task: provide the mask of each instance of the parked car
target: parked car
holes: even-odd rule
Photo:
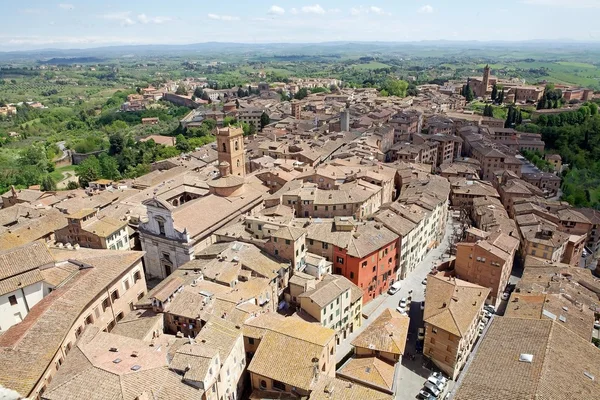
[[[399,303],[399,307],[405,309],[406,309],[407,305],[407,300],[406,298],[402,298]]]
[[[421,283],[423,284],[421,285],[426,285],[427,283],[427,277],[425,277]]]
[[[600,321],[595,321],[594,324],[594,328],[596,329],[600,329]]]
[[[398,282],[394,282],[390,287],[388,291],[388,294],[392,295],[398,292],[401,288],[401,282],[397,281]]]
[[[423,342],[419,341],[417,341],[415,348],[416,352],[418,353],[422,353],[423,349]]]
[[[423,389],[422,388],[417,396],[418,399],[427,400],[433,400],[437,399],[437,397],[428,392]]]
[[[397,307],[396,310],[397,311],[402,315],[408,316],[407,315],[407,313],[405,309],[401,307]]]
[[[490,312],[491,314],[495,314],[496,312],[496,310],[494,306],[490,305],[486,305],[482,308],[484,308],[484,310]]]
[[[510,293],[508,292],[503,292],[503,294],[501,296],[502,300],[508,300],[510,296]]]
[[[430,376],[427,381],[426,383],[429,382],[433,384],[437,387],[440,392],[442,392],[445,386],[445,382],[436,378],[437,377],[431,376]]]
[[[432,394],[436,397],[438,397],[439,396],[441,392],[435,384],[428,381],[424,384],[424,389],[431,393]]]
[[[435,378],[444,382],[444,384],[448,382],[448,378],[447,378],[440,372],[434,372],[429,376],[435,377]]]
[[[425,301],[423,301],[420,303],[420,307],[421,311],[423,311],[425,307]]]
[[[425,332],[424,328],[418,328],[418,340],[420,341],[424,340],[425,336]]]

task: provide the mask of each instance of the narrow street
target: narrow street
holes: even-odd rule
[[[411,319],[409,329],[409,334],[405,351],[414,355],[418,329],[423,326],[423,314],[420,308],[420,304],[424,299],[424,287],[421,283],[431,270],[442,258],[449,245],[455,223],[449,214],[444,237],[438,247],[430,251],[423,260],[402,282],[402,289],[394,295],[383,294],[384,300],[376,299],[364,307],[363,313],[370,314],[369,319],[363,319],[363,324],[361,328],[353,332],[347,339],[337,346],[336,357],[338,363],[352,350],[351,342],[373,321],[387,308],[396,308],[401,298],[408,297],[408,292],[412,290],[412,302],[410,306],[409,315]],[[431,371],[422,367],[423,359],[421,355],[417,355],[414,361],[410,361],[407,357],[403,357],[401,364],[397,370],[396,383],[398,390],[396,399],[414,399]]]

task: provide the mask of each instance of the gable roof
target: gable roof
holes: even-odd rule
[[[392,309],[385,309],[380,316],[362,331],[351,343],[353,346],[396,354],[404,354],[409,323],[410,321],[409,317],[401,315],[396,311]]]
[[[545,320],[497,317],[491,324],[472,361],[465,370],[454,399],[459,400],[498,400],[503,399],[528,400],[532,399],[547,400],[597,399],[600,392],[600,350],[590,342],[578,336],[557,322]],[[532,363],[519,361],[521,353],[532,355]]]
[[[479,313],[490,291],[490,289],[451,277],[444,277],[439,275],[428,275],[423,321],[457,336],[462,337],[467,333],[469,327],[475,318]]]

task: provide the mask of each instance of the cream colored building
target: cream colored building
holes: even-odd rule
[[[63,283],[34,308],[36,315],[26,326],[17,325],[5,332],[0,338],[0,365],[11,365],[15,367],[0,373],[0,385],[18,392],[24,396],[35,398],[46,390],[80,336],[88,325],[109,331],[133,309],[134,302],[145,295],[147,288],[141,260],[143,252],[81,249],[77,250],[59,249],[50,249],[56,268],[52,274],[52,279],[62,279]]]
[[[401,315],[394,309],[386,309],[366,328],[353,340],[352,344],[355,349],[355,353],[357,357],[377,357],[385,360],[393,364],[399,362],[402,356],[405,352],[405,348],[410,320],[407,316]]]
[[[246,353],[252,355],[248,366],[251,382],[251,386],[254,391],[269,392],[279,392],[301,396],[308,396],[312,387],[323,375],[333,378],[335,374],[336,357],[335,352],[335,331],[294,317],[286,318],[273,313],[269,313],[248,320],[243,327]]]
[[[323,326],[335,330],[337,334],[337,342],[338,344],[357,329],[362,326],[362,307],[363,291],[349,280],[343,276],[339,275],[325,275],[321,281],[312,280],[308,282],[310,289],[296,297],[300,304],[300,314],[306,313]]]
[[[423,321],[425,325],[425,334],[423,355],[433,361],[436,366],[452,379],[455,379],[465,363],[477,338],[484,305],[490,289],[451,277],[438,275],[428,275]]]

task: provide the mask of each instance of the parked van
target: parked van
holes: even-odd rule
[[[398,282],[394,282],[390,287],[388,291],[389,294],[392,295],[398,292],[401,288],[401,282],[397,281]]]

